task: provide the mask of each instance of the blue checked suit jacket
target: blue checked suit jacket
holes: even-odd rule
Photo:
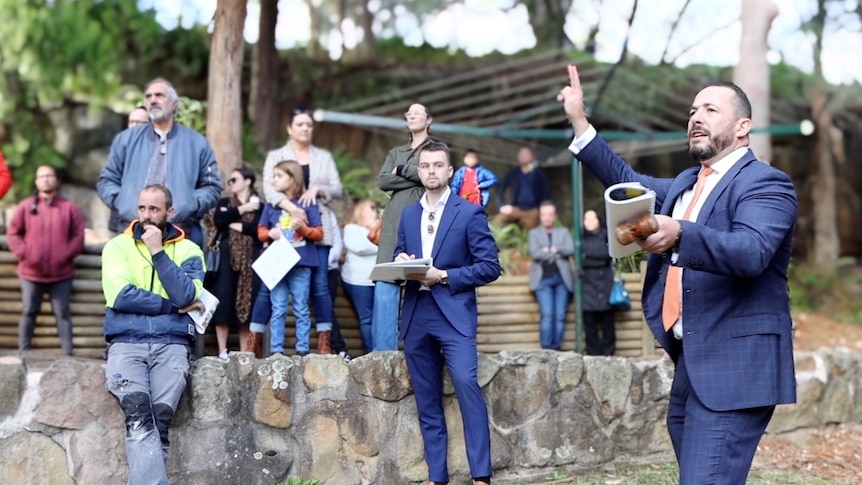
[[[665,280],[671,254],[650,254],[645,278],[643,304],[645,318],[655,337],[676,363],[681,355],[685,362],[694,392],[708,408],[723,411],[795,402],[796,395],[787,274],[798,207],[795,188],[786,174],[756,159],[750,150],[723,177],[704,202],[696,222],[683,221],[676,264],[683,267],[683,342],[663,329],[661,314]],[[576,156],[607,186],[621,182],[639,182],[657,193],[656,207],[661,214],[670,215],[677,197],[695,184],[699,167],[690,167],[672,179],[655,178],[638,173],[612,151],[602,138],[598,136]]]

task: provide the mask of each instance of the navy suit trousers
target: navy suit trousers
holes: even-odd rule
[[[467,456],[472,477],[491,477],[490,440],[487,407],[477,379],[478,360],[475,337],[466,337],[457,331],[442,313],[430,291],[420,291],[413,319],[404,337],[404,350],[413,387],[425,450],[425,459],[429,469],[429,480],[444,483],[449,481],[447,462],[447,450],[448,434],[445,420],[442,393],[442,367],[445,362],[455,390],[461,413],[464,430]]]

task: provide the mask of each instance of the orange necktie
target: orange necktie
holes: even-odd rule
[[[682,267],[671,264],[668,268],[666,279],[662,311],[662,318],[665,331],[670,330],[679,318],[681,311],[681,285]],[[699,172],[694,190],[694,194],[685,211],[682,220],[688,220],[703,190],[706,179],[713,171],[710,167],[705,167]]]

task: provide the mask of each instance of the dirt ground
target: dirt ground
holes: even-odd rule
[[[862,424],[843,424],[773,436],[766,435],[762,440],[755,458],[754,468],[765,468],[800,472],[805,474],[852,484],[862,484]],[[862,323],[840,323],[815,314],[797,314],[794,318],[796,326],[794,344],[795,350],[815,350],[821,347],[845,347],[862,354]]]

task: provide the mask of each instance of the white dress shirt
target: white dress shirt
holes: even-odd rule
[[[431,258],[435,240],[437,235],[440,221],[442,217],[445,206],[451,194],[449,187],[446,187],[444,193],[433,207],[428,204],[427,197],[427,192],[422,195],[419,202],[423,209],[421,217],[420,229],[421,233],[422,251],[421,258]],[[419,290],[429,290],[428,286],[421,286]],[[433,231],[429,233],[428,228],[433,227]],[[430,219],[433,212],[433,220]]]
[[[698,200],[689,215],[688,221],[696,221],[700,211],[711,192],[721,180],[722,176],[730,170],[750,149],[746,146],[738,148],[710,165],[713,171],[706,179],[702,192]],[[597,136],[597,132],[591,124],[586,131],[579,136],[574,138],[569,147],[570,151],[576,156],[582,150]],[[694,185],[691,188],[683,192],[675,203],[671,216],[675,219],[682,220],[687,207],[694,195]],[[678,339],[682,339],[683,331],[682,310],[680,316],[672,328],[674,336]],[[678,258],[678,254],[675,250],[671,256],[671,261],[675,263]]]

